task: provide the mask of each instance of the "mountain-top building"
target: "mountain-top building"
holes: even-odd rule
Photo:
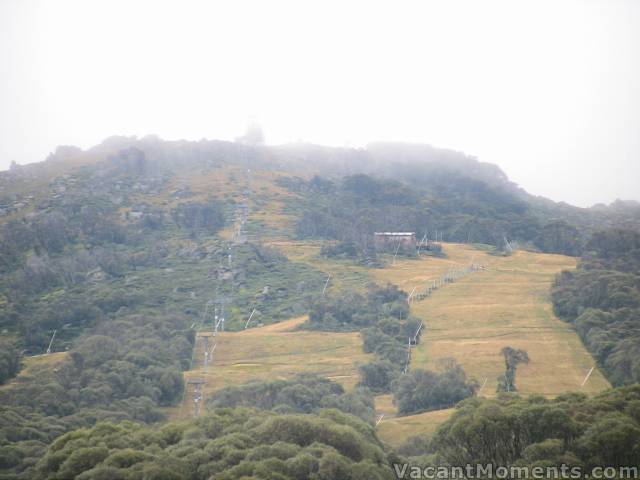
[[[411,247],[415,248],[417,243],[416,240],[416,236],[415,232],[374,232],[374,244],[377,249],[384,249],[390,246],[396,247],[400,245],[404,247]]]

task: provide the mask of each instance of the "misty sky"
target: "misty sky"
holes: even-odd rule
[[[321,144],[360,146],[375,140],[404,140],[460,150],[501,166],[511,178],[532,193],[584,206],[617,198],[640,199],[640,0],[570,1],[340,1],[184,1],[0,0],[0,169],[7,169],[12,160],[23,163],[41,160],[60,143],[87,148],[114,134],[138,135],[155,134],[167,139],[233,138],[240,135],[250,120],[260,121],[270,144],[302,140]]]

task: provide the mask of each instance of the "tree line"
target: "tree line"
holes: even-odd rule
[[[299,413],[303,414],[316,413],[323,409],[334,408],[357,417],[372,425],[374,417],[374,405],[373,398],[367,390],[359,388],[347,393],[341,385],[319,376],[310,374],[299,374],[288,380],[262,381],[254,381],[243,385],[223,388],[211,395],[207,402],[208,408],[239,407],[247,407],[273,411],[279,413]]]
[[[640,233],[634,231],[610,230],[594,234],[588,242],[583,255],[575,271],[564,271],[557,278],[552,289],[552,299],[555,313],[562,319],[571,323],[612,384],[619,385],[640,382],[640,326],[637,321],[640,316]]]
[[[328,296],[316,302],[309,311],[309,319],[302,328],[329,331],[360,331],[363,341],[363,351],[374,355],[373,361],[359,365],[360,380],[359,386],[369,389],[373,394],[393,393],[399,414],[406,415],[424,411],[449,407],[475,393],[477,385],[473,380],[469,380],[461,367],[453,360],[443,361],[439,372],[417,369],[408,372],[409,348],[418,344],[422,333],[421,320],[411,316],[406,299],[407,294],[394,285],[379,286],[371,284],[365,294],[350,292],[335,296]]]
[[[21,351],[16,347],[15,342],[6,339],[0,338],[0,385],[5,383],[16,375],[19,371],[21,367],[22,357]]]
[[[433,172],[433,176],[418,186],[414,183],[404,183],[386,178],[378,178],[363,174],[348,175],[336,181],[316,176],[308,181],[298,178],[284,177],[279,180],[279,184],[299,194],[290,203],[290,208],[298,212],[299,218],[296,227],[297,235],[302,238],[324,238],[338,240],[345,243],[338,248],[327,249],[326,254],[356,256],[352,246],[356,246],[359,258],[370,262],[375,259],[375,247],[372,238],[375,231],[413,231],[419,239],[425,235],[433,239],[436,230],[448,241],[464,243],[481,243],[503,248],[505,237],[544,252],[578,256],[582,251],[585,239],[576,227],[564,220],[553,219],[543,220],[526,202],[488,184],[459,175]]]
[[[165,419],[160,407],[173,405],[181,399],[184,388],[182,371],[189,367],[196,332],[189,328],[192,321],[186,317],[150,315],[131,315],[104,322],[80,339],[62,362],[45,368],[36,375],[21,382],[0,389],[0,469],[17,474],[28,471],[50,442],[64,432],[93,425],[97,422],[130,420],[151,423]],[[14,418],[21,418],[20,422],[14,423]]]
[[[582,467],[585,471],[596,466],[636,466],[640,464],[640,385],[608,390],[592,398],[580,393],[569,393],[550,400],[537,395],[524,398],[517,395],[501,395],[497,399],[473,398],[460,403],[452,417],[439,427],[433,438],[415,437],[407,441],[398,452],[413,458],[411,464],[437,466],[441,465],[490,464],[497,466],[561,466]]]
[[[63,435],[50,446],[45,454],[29,471],[31,480],[71,478],[82,480],[188,480],[235,480],[239,478],[293,480],[390,480],[394,477],[390,465],[390,458],[376,437],[372,426],[354,417],[333,409],[322,410],[313,415],[283,414],[244,408],[224,408],[212,410],[197,420],[167,423],[155,429],[127,421],[119,423],[104,422]]]

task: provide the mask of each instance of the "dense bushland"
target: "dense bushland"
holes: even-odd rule
[[[17,345],[29,354],[44,353],[53,332],[57,330],[54,351],[70,348],[74,340],[83,332],[115,317],[122,309],[127,313],[153,313],[159,311],[191,316],[193,321],[200,321],[204,305],[217,290],[220,296],[232,297],[228,328],[240,328],[242,319],[254,308],[258,309],[257,320],[266,323],[300,314],[308,309],[308,298],[322,287],[321,274],[310,267],[293,263],[273,249],[254,244],[232,245],[216,236],[233,206],[210,197],[206,201],[186,195],[169,204],[147,203],[140,201],[140,187],[160,189],[166,180],[149,173],[143,153],[126,150],[117,154],[102,167],[84,170],[67,182],[64,196],[57,195],[38,204],[30,215],[0,225],[0,285],[0,329],[5,329],[16,338]]]
[[[360,331],[363,339],[363,349],[365,353],[373,353],[378,360],[389,362],[394,370],[399,371],[405,368],[409,340],[415,343],[419,341],[422,332],[418,332],[421,321],[409,315],[409,308],[406,300],[407,294],[390,283],[383,287],[371,284],[365,293],[349,292],[334,296],[327,296],[313,303],[309,312],[309,319],[302,327],[307,329],[339,332],[352,331]],[[377,386],[365,383],[365,386],[378,390]],[[383,390],[388,389],[390,385],[384,385]]]
[[[278,415],[268,412],[242,409],[216,409],[199,419],[187,422],[169,424],[153,429],[129,422],[117,424],[101,423],[91,428],[74,431],[57,439],[31,471],[32,479],[73,478],[80,480],[110,479],[231,480],[242,478],[293,480],[316,479],[335,480],[394,479],[388,458],[374,435],[373,427],[356,418],[334,410],[321,410],[318,415]]]
[[[576,255],[581,254],[584,238],[576,228],[564,221],[552,220],[547,222],[539,218],[525,201],[488,184],[451,172],[433,172],[421,183],[402,183],[396,180],[377,178],[363,174],[347,176],[338,181],[315,177],[308,181],[285,178],[280,183],[301,195],[305,200],[302,205],[296,197],[299,214],[297,232],[300,237],[320,237],[342,241],[337,247],[326,248],[325,254],[337,256],[360,257],[364,260],[375,259],[375,246],[371,243],[374,231],[413,231],[420,239],[425,235],[432,239],[437,231],[446,241],[482,243],[503,247],[505,237],[548,252]]]
[[[18,343],[30,353],[43,353],[54,330],[58,330],[55,348],[70,347],[73,338],[116,313],[122,307],[140,310],[143,304],[154,304],[153,290],[142,291],[134,281],[144,272],[169,268],[177,246],[183,238],[200,233],[212,235],[223,226],[225,205],[212,198],[205,202],[185,201],[177,205],[172,211],[134,200],[138,194],[136,188],[148,178],[144,152],[125,150],[110,158],[98,167],[82,169],[65,187],[64,195],[57,194],[39,201],[30,214],[3,223],[0,228],[0,298],[6,301],[0,313],[0,327],[16,334]]]
[[[551,293],[555,312],[563,319],[573,324],[585,344],[614,386],[640,382],[640,232],[613,230],[594,234],[588,243],[577,270],[562,272],[557,278]]]
[[[369,393],[361,389],[346,393],[342,386],[325,378],[316,375],[300,374],[289,380],[257,381],[238,386],[228,387],[214,393],[207,401],[208,406],[213,408],[242,406],[275,411],[279,413],[317,413],[320,409],[334,408],[358,417],[369,423],[373,422],[374,414],[374,408],[373,399]]]
[[[450,420],[443,424],[432,439],[415,438],[405,444],[400,450],[404,454],[417,457],[416,463],[428,465],[457,465],[474,464],[550,466],[570,465],[587,469],[596,466],[636,466],[640,464],[640,385],[607,391],[592,398],[576,393],[566,394],[551,400],[536,395],[525,399],[513,394],[501,396],[494,400],[475,398],[462,402]]]
[[[191,321],[187,317],[134,315],[120,317],[112,321],[103,323],[89,334],[81,338],[61,363],[40,371],[38,375],[0,390],[0,403],[3,407],[0,413],[0,470],[5,469],[18,473],[28,468],[46,445],[58,435],[72,429],[92,425],[96,422],[131,420],[150,423],[165,419],[159,407],[173,405],[182,398],[184,387],[182,370],[188,368],[195,338],[194,331],[189,328]],[[21,418],[19,422],[13,424],[15,418]]]
[[[0,384],[4,383],[8,380],[13,377],[19,372],[21,365],[22,354],[12,341],[0,338]]]
[[[474,395],[478,387],[477,383],[473,380],[468,380],[462,367],[451,359],[444,361],[440,372],[435,372],[419,369],[414,370],[397,378],[393,385],[394,395],[394,401],[400,415],[409,415],[426,411],[452,407],[459,402]]]

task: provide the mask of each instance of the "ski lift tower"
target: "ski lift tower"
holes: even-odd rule
[[[214,316],[214,330],[213,335],[215,336],[218,331],[225,331],[226,311],[225,306],[231,303],[231,298],[226,296],[218,296],[215,301]]]
[[[201,405],[203,401],[203,387],[205,383],[204,379],[190,379],[187,383],[188,387],[193,385],[192,399],[194,403],[194,417],[199,417]]]

